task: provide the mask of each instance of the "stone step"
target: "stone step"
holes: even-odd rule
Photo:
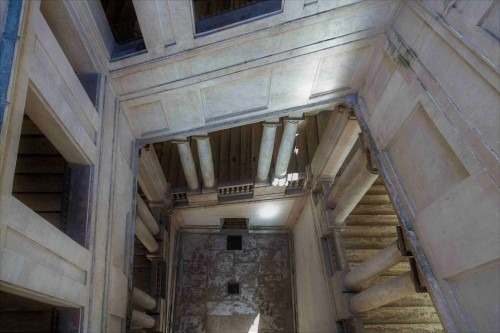
[[[355,214],[353,213],[347,217],[346,222],[347,226],[354,225],[372,225],[370,226],[377,225],[385,226],[394,225],[399,225],[399,222],[397,216],[393,214],[391,215],[387,215],[365,214]]]
[[[365,333],[403,333],[401,332],[410,333],[437,333],[444,332],[441,324],[429,323],[431,324],[372,324],[364,325]]]
[[[395,265],[388,270],[383,273],[386,276],[396,276],[404,273],[409,271],[410,267],[408,262],[402,262]],[[349,263],[349,267],[351,270],[358,266],[358,265],[362,263]]]
[[[364,237],[362,236],[371,237],[397,237],[397,232],[395,226],[382,226],[378,225],[374,226],[364,225],[358,225],[350,223],[347,228],[342,231],[342,235],[345,239],[351,237]]]
[[[391,203],[390,199],[388,195],[365,195],[360,202],[360,204],[365,205],[374,205],[389,204]]]
[[[387,193],[387,191],[384,185],[372,185],[366,194],[369,195],[386,195]]]
[[[362,236],[358,237],[344,237],[344,245],[346,249],[382,249],[393,243],[397,238],[396,236],[380,237],[374,236],[376,237],[368,236]]]
[[[395,215],[395,212],[391,204],[377,205],[368,205],[358,204],[354,209],[351,213],[351,214],[358,215]]]
[[[364,325],[371,324],[382,324],[386,325],[391,324],[415,324],[434,323],[439,324],[440,322],[438,317],[434,308],[429,306],[419,307],[385,307],[385,306],[367,312],[363,318]]]

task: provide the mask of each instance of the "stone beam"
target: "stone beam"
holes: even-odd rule
[[[160,229],[153,215],[140,195],[137,192],[136,197],[137,210],[137,214],[149,230],[153,235],[157,235],[160,231]]]
[[[142,35],[148,52],[153,53],[159,53],[163,52],[166,45],[174,43],[175,39],[173,34],[167,2],[159,2],[160,6],[157,6],[157,2],[153,0],[133,0],[133,4],[141,30]]]
[[[411,271],[369,288],[357,294],[350,299],[348,305],[350,311],[355,314],[360,314],[369,311],[411,295],[416,292],[415,285],[412,279],[412,275]]]
[[[325,130],[322,138],[311,163],[311,172],[315,180],[333,180],[337,174],[341,166],[356,142],[361,131],[358,123],[351,108],[343,106],[339,106],[332,113]]]
[[[378,177],[378,173],[373,169],[369,169],[368,157],[369,153],[366,151],[359,150],[347,166],[345,171],[341,176],[337,184],[334,185],[330,191],[327,198],[327,204],[329,208],[333,209],[328,212],[329,225],[338,225],[344,222],[344,221],[360,201]]]
[[[170,199],[167,195],[170,186],[168,184],[155,151],[152,145],[148,145],[141,149],[138,164],[138,181],[141,188],[149,202],[160,203],[170,206]]]
[[[396,241],[362,263],[346,274],[343,280],[345,287],[351,290],[360,291],[363,284],[368,281],[384,272],[404,259],[398,246],[398,242]]]
[[[156,303],[155,299],[143,291],[139,289],[134,287],[133,289],[132,298],[132,303],[142,308],[147,310],[151,310],[155,308],[156,307]]]
[[[135,225],[135,234],[137,237],[146,248],[148,251],[154,253],[158,251],[159,247],[159,245],[152,234],[139,216],[136,216]]]
[[[146,314],[134,309],[133,311],[132,309],[131,323],[131,327],[134,328],[149,328],[153,327],[155,323],[155,319],[152,317]]]

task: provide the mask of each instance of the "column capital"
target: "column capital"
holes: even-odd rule
[[[171,140],[172,143],[179,144],[183,144],[188,143],[190,142],[189,138],[185,137],[181,137],[179,138],[175,138]]]
[[[278,121],[265,121],[264,123],[263,121],[263,126],[266,127],[275,127],[283,125]]]
[[[209,135],[207,134],[203,134],[199,135],[193,135],[192,138],[196,140],[203,140],[210,139]]]
[[[288,117],[283,120],[286,122],[293,123],[297,123],[305,119],[304,115],[303,115],[299,117],[294,116],[296,117]]]
[[[357,105],[357,96],[356,94],[352,94],[345,97],[345,101],[348,106],[355,107],[353,106]]]

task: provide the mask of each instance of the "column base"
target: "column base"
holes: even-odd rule
[[[325,211],[325,215],[327,223],[328,228],[337,229],[345,229],[346,227],[346,223],[344,222],[339,223],[338,221],[337,223],[335,219],[336,215],[334,209],[328,208],[326,208]]]
[[[346,271],[337,271],[331,279],[332,286],[334,297],[333,297],[335,312],[335,320],[338,321],[345,320],[362,316],[353,312],[349,308],[349,299],[358,293],[351,291],[345,287],[343,282]]]

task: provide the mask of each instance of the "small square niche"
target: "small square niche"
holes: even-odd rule
[[[227,294],[230,295],[238,295],[240,292],[240,287],[238,282],[228,282],[227,287]]]
[[[227,238],[227,250],[242,250],[242,236],[240,235],[228,235]]]

